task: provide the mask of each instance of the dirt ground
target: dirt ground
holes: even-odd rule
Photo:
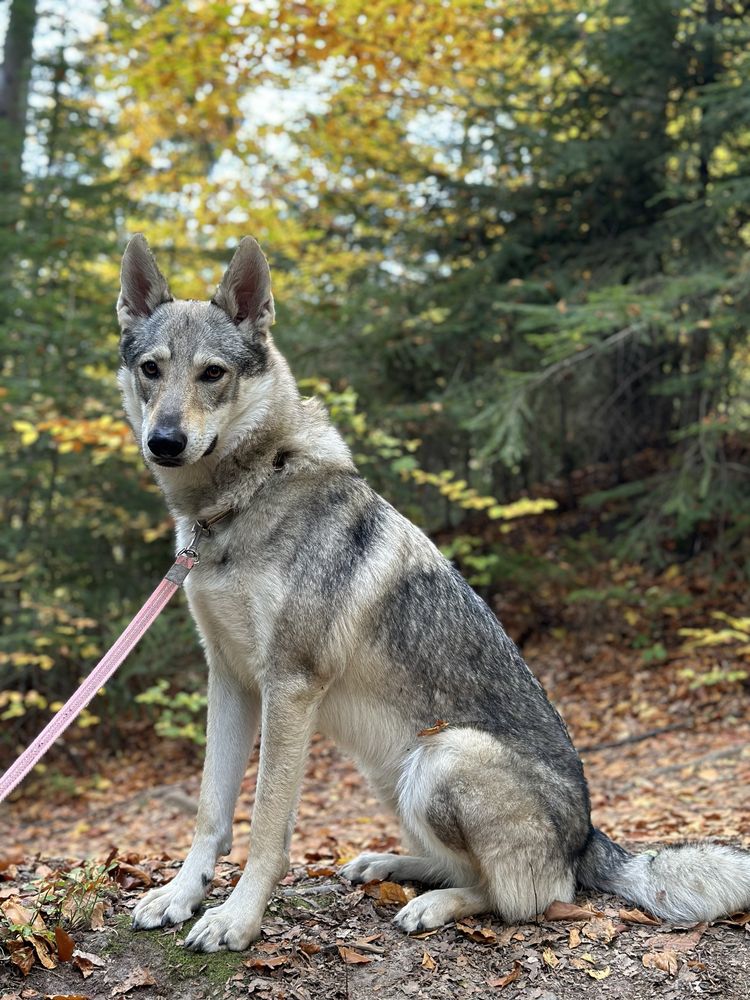
[[[84,997],[95,1000],[127,995],[140,1000],[191,1000],[253,996],[283,1000],[357,1000],[411,997],[434,998],[506,996],[526,1000],[572,1000],[595,997],[633,999],[713,996],[728,1000],[745,1000],[750,993],[750,951],[746,924],[682,927],[634,922],[648,917],[602,896],[588,896],[583,920],[548,920],[508,927],[491,918],[469,920],[419,937],[404,937],[391,922],[398,905],[390,902],[390,883],[357,889],[323,869],[295,869],[276,892],[264,923],[263,938],[242,954],[195,955],[179,947],[190,924],[177,929],[136,934],[130,930],[128,913],[144,887],[120,891],[108,904],[103,930],[74,932],[75,958],[49,971],[37,963],[26,979],[9,967],[0,970],[3,1000],[42,997]],[[240,871],[234,865],[223,865],[208,905],[223,900]],[[146,862],[135,879],[157,883],[174,874],[174,868]],[[32,872],[20,871],[21,881]]]

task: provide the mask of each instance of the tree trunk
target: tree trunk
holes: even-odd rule
[[[4,193],[0,202],[0,231],[14,231],[20,214],[20,197],[23,183],[22,162],[25,135],[28,89],[31,70],[33,38],[36,21],[36,0],[12,0],[4,48],[2,69],[0,69],[0,189]]]

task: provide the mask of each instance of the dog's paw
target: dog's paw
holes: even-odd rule
[[[395,874],[400,859],[398,855],[365,852],[361,854],[350,862],[343,866],[340,873],[347,879],[355,883],[363,883],[375,880],[387,880]]]
[[[453,907],[446,905],[449,901],[444,894],[451,890],[437,890],[422,894],[409,901],[394,917],[394,923],[403,931],[408,934],[417,933],[439,927],[454,919]]]
[[[185,947],[194,951],[213,952],[221,950],[240,951],[246,949],[260,934],[261,927],[260,920],[248,920],[246,908],[232,904],[231,896],[228,901],[207,911],[193,927],[185,940]]]
[[[190,918],[200,905],[204,897],[205,889],[202,885],[191,890],[187,885],[181,885],[177,876],[172,882],[165,886],[151,890],[140,900],[133,911],[132,926],[133,930],[148,930],[170,925],[178,924]]]

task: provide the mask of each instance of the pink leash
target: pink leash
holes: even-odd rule
[[[110,678],[140,640],[185,580],[190,571],[198,562],[197,543],[204,534],[210,534],[211,526],[227,515],[227,511],[218,516],[195,524],[193,537],[188,547],[178,554],[171,568],[121,635],[82,683],[74,694],[53,717],[33,742],[0,778],[0,803],[4,800],[22,780]]]

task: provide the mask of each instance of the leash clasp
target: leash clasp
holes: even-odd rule
[[[203,537],[211,535],[211,528],[206,522],[198,520],[193,524],[191,538],[187,546],[180,551],[179,555],[185,555],[193,559],[196,565],[199,561],[198,543]]]

